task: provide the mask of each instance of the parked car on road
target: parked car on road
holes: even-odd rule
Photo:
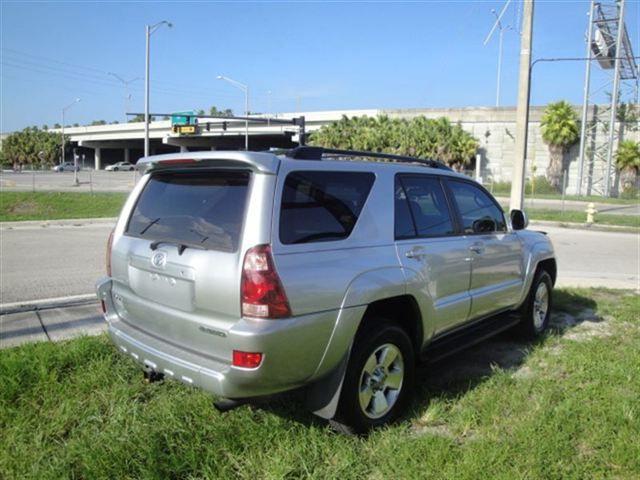
[[[62,172],[69,171],[73,172],[74,170],[76,171],[80,171],[80,167],[75,165],[73,162],[64,162],[53,167],[52,170],[56,172]]]
[[[107,171],[132,171],[136,168],[135,167],[134,165],[128,162],[117,162],[117,163],[110,165],[109,165],[104,169]]]
[[[530,339],[542,335],[548,326],[557,271],[552,244],[545,234],[527,230],[526,214],[516,209],[506,216],[497,201],[479,184],[437,162],[379,154],[302,147],[282,152],[196,152],[148,157],[140,161],[145,172],[128,199],[108,241],[107,276],[96,284],[111,338],[121,351],[141,365],[148,379],[171,378],[215,393],[219,409],[228,409],[252,398],[304,387],[308,408],[343,431],[362,432],[398,419],[408,406],[417,363],[434,361],[509,328]]]

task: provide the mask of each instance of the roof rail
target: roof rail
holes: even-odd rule
[[[348,150],[309,146],[301,146],[289,150],[285,152],[286,156],[294,159],[307,160],[321,160],[325,155],[348,157],[364,157],[377,158],[391,160],[395,162],[419,164],[433,168],[447,169],[445,170],[453,170],[443,163],[439,161],[431,159],[424,159],[407,156],[383,153],[381,152],[372,152]]]

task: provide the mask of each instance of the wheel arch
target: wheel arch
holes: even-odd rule
[[[356,333],[356,337],[368,329],[375,328],[375,323],[376,319],[382,318],[398,325],[405,330],[411,341],[417,358],[418,358],[424,339],[424,331],[422,315],[417,301],[410,293],[398,296],[377,300],[368,305]]]

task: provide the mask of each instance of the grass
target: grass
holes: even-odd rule
[[[81,192],[0,192],[0,221],[46,220],[111,217],[117,216],[128,195],[122,193],[98,193],[92,194]]]
[[[531,220],[540,220],[564,222],[577,223],[585,223],[586,219],[586,213],[578,211],[573,211],[567,210],[563,212],[556,210],[537,208],[526,208],[526,212]],[[630,215],[595,214],[595,225],[607,225],[640,228],[640,216]]]
[[[630,293],[601,290],[558,290],[556,308],[574,315],[588,307],[605,321],[591,324],[605,326],[605,334],[579,339],[575,335],[588,321],[573,328],[559,328],[536,344],[521,344],[502,336],[423,370],[411,412],[403,422],[360,439],[338,435],[289,398],[259,407],[245,406],[223,415],[213,410],[209,394],[172,382],[146,384],[133,362],[117,353],[104,336],[57,343],[32,344],[3,351],[0,355],[0,478],[319,478],[548,478],[636,478],[640,477],[640,352],[639,297]]]
[[[612,198],[593,195],[588,196],[584,195],[580,196],[576,195],[565,195],[565,201],[579,201],[587,203],[590,202],[606,204],[625,205],[636,205],[640,200],[636,199],[620,198]],[[544,193],[536,193],[533,199],[545,199],[562,200],[562,194]],[[495,197],[509,197],[510,193],[510,190],[500,189],[492,192]],[[525,201],[528,202],[532,199],[530,194],[525,194]],[[484,186],[490,189],[491,185],[489,184]]]

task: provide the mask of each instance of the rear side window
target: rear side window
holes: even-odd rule
[[[214,250],[232,252],[237,250],[246,206],[250,173],[242,171],[209,171],[196,173],[157,173],[152,176],[141,193],[129,221],[126,231],[127,235],[153,240],[164,240]]]
[[[375,178],[374,174],[366,172],[352,172],[300,171],[291,173],[286,177],[281,203],[279,232],[281,244],[293,244],[340,240],[346,238],[351,234],[370,191]]]

